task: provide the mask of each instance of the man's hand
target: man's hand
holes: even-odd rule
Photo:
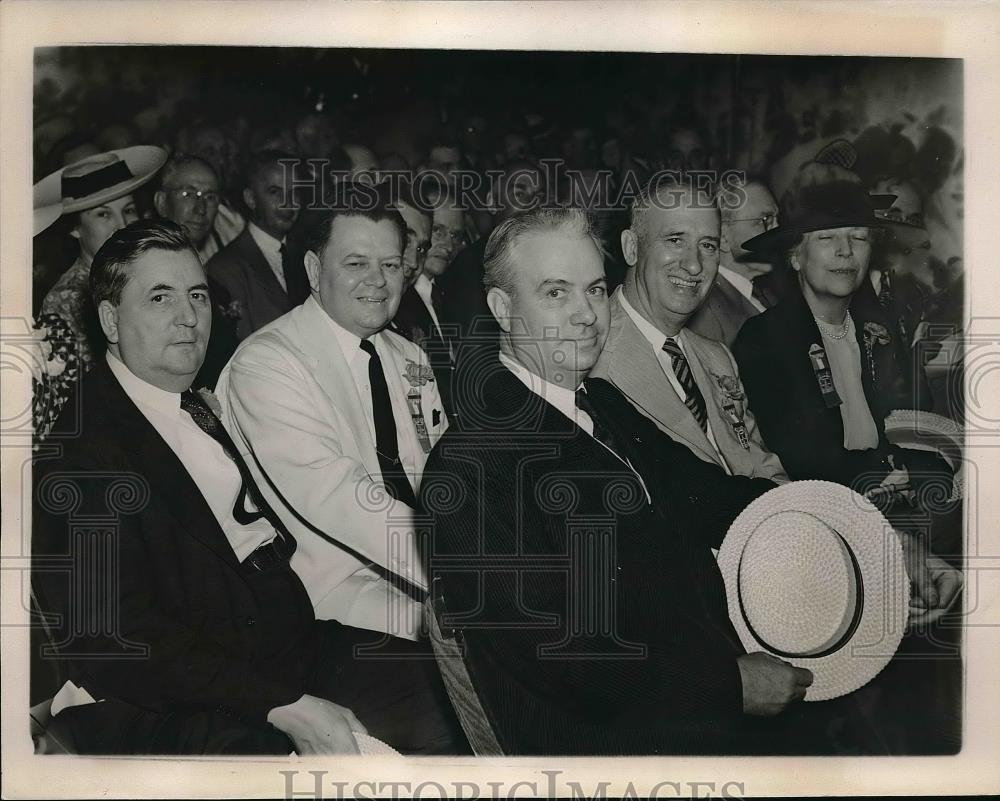
[[[368,733],[350,709],[311,695],[304,694],[301,698],[291,704],[271,709],[266,720],[293,739],[298,755],[321,754],[358,754],[359,750],[352,732]]]
[[[813,672],[803,668],[798,668],[765,652],[756,652],[742,656],[737,659],[743,686],[743,710],[745,714],[761,716],[773,716],[781,712],[792,702],[804,698],[807,689],[813,682]]]
[[[942,617],[954,601],[962,586],[963,580],[960,572],[926,549],[918,538],[903,532],[897,532],[902,546],[907,572],[912,585],[908,626],[912,628],[919,625],[932,623]]]

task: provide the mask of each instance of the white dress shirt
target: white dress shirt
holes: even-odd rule
[[[753,295],[754,286],[752,280],[720,264],[718,270],[719,275],[735,287],[758,311],[763,312],[767,309]]]
[[[426,307],[438,332],[439,337],[444,338],[441,332],[440,322],[433,305],[432,296],[434,281],[422,272],[416,280],[414,288]]]
[[[500,362],[509,370],[533,393],[548,403],[583,430],[604,448],[629,467],[642,484],[648,502],[652,503],[648,490],[642,477],[634,468],[625,456],[617,453],[594,436],[594,424],[592,418],[583,410],[577,406],[575,392],[566,388],[549,382],[531,371],[501,352],[499,356]]]
[[[287,291],[287,287],[284,272],[284,267],[280,251],[285,239],[279,241],[258,227],[250,221],[248,228],[252,238],[263,254],[267,262],[283,290]]]
[[[381,361],[390,397],[396,429],[399,459],[416,493],[419,488],[418,454],[423,454],[407,401],[408,390],[404,383],[404,377],[398,374],[391,368],[394,363],[385,349],[382,331],[368,338],[373,343]],[[373,448],[377,440],[369,373],[370,357],[360,348],[361,338],[336,323],[324,310],[323,315],[331,327],[336,341],[351,372],[367,422]]]
[[[181,394],[166,391],[148,383],[131,372],[123,362],[108,351],[107,358],[110,369],[126,393],[179,459],[196,484],[241,562],[259,546],[272,540],[276,533],[264,517],[248,525],[238,524],[233,515],[233,510],[241,489],[242,481],[239,470],[218,442],[198,427],[191,415],[180,408]]]
[[[650,344],[660,366],[677,395],[683,403],[687,396],[675,373],[671,356],[662,349],[667,337],[632,307],[623,291],[620,295],[621,306]],[[706,417],[706,432],[707,438],[716,454],[718,463],[729,475],[731,472],[718,446],[712,430],[711,419]],[[682,329],[674,338],[681,351],[690,363],[690,356],[684,342],[687,329]],[[712,393],[707,394],[702,390],[707,403]],[[696,381],[693,370],[691,372],[692,380]]]

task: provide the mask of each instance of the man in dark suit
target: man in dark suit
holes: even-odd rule
[[[299,210],[294,194],[295,179],[294,156],[278,151],[267,150],[253,155],[247,167],[243,199],[249,211],[249,221],[245,230],[227,246],[209,260],[206,272],[229,294],[231,316],[237,317],[237,335],[241,340],[304,301],[310,292],[303,265],[289,248],[286,239],[298,216]]]
[[[499,361],[476,365],[478,381],[457,383],[474,389],[461,399],[463,415],[431,452],[421,489],[421,503],[433,518],[432,576],[442,587],[449,624],[462,628],[469,669],[506,754],[746,753],[781,749],[782,717],[770,719],[804,694],[812,674],[765,654],[746,654],[728,620],[724,587],[711,554],[742,507],[774,485],[768,480],[728,476],[661,433],[604,380],[585,380],[603,348],[609,322],[607,287],[596,237],[582,211],[535,210],[505,221],[490,237],[485,256],[489,306],[501,329]]]
[[[687,324],[692,331],[731,347],[744,322],[774,305],[778,299],[764,278],[772,272],[772,262],[751,254],[742,247],[743,242],[775,226],[778,218],[778,205],[763,180],[751,178],[737,186],[728,187],[717,194],[721,220],[721,235],[719,247],[719,269],[712,289],[701,306]]]
[[[62,455],[35,464],[33,551],[33,583],[41,610],[53,620],[55,659],[67,666],[68,680],[53,703],[54,724],[69,732],[77,750],[84,753],[200,754],[207,753],[356,753],[355,733],[369,731],[406,751],[453,751],[454,733],[433,662],[398,659],[417,655],[410,643],[374,638],[333,621],[316,621],[309,596],[288,563],[297,543],[266,502],[212,408],[218,401],[189,389],[203,359],[212,318],[205,273],[183,230],[170,221],[137,222],[113,235],[95,256],[90,286],[109,348],[80,389],[79,417],[64,418],[52,436],[63,443]],[[367,641],[372,659],[356,656],[354,647]]]

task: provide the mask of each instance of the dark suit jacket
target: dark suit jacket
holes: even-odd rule
[[[746,320],[761,312],[732,284],[719,274],[705,301],[687,323],[689,329],[709,339],[721,342],[731,348],[733,342]]]
[[[907,466],[911,473],[943,469],[950,474],[944,462],[925,453],[891,446],[885,438],[884,421],[891,410],[916,408],[909,366],[893,328],[878,305],[869,281],[865,281],[852,299],[850,311],[854,321],[861,355],[864,393],[879,434],[879,447],[861,452],[843,448],[844,431],[840,407],[827,408],[808,354],[811,344],[822,344],[822,338],[800,290],[764,313],[747,320],[733,346],[741,377],[764,439],[778,456],[792,479],[823,479],[851,486],[862,477],[868,477],[863,489],[879,482],[891,469],[886,457],[892,454],[898,466]],[[867,357],[864,333],[866,322],[879,324],[890,334],[890,343],[873,345],[874,374]]]
[[[206,266],[208,276],[225,289],[231,301],[237,303],[240,316],[237,326],[237,335],[241,340],[303,302],[309,293],[304,267],[294,248],[288,249],[291,254],[285,276],[287,292],[281,286],[251,234],[248,226],[239,236],[209,260]]]
[[[457,332],[454,327],[444,320],[443,309],[438,315],[441,331],[435,325],[430,313],[416,289],[412,285],[403,294],[396,314],[392,322],[392,328],[400,334],[424,350],[431,365],[445,411],[450,417],[454,414],[451,404],[451,392],[454,365],[451,348]],[[446,298],[442,298],[442,305],[447,303]]]
[[[449,429],[432,452],[424,472],[420,501],[433,517],[431,571],[443,585],[449,621],[463,630],[470,670],[485,705],[497,722],[497,735],[506,754],[719,753],[753,749],[756,743],[747,739],[737,658],[744,652],[729,622],[723,583],[709,547],[719,545],[730,523],[748,502],[774,485],[767,480],[729,477],[659,431],[604,380],[589,380],[586,387],[594,405],[654,498],[651,505],[633,471],[561,413],[531,392],[494,358],[494,369],[483,370],[460,424]],[[610,629],[587,637],[581,609],[588,608],[581,592],[598,605]]]
[[[60,659],[68,659],[68,676],[95,696],[124,703],[92,705],[95,729],[125,724],[119,714],[189,710],[222,711],[262,725],[269,709],[298,700],[321,651],[321,630],[304,587],[287,566],[265,573],[245,572],[202,494],[176,456],[125,393],[102,357],[80,387],[79,414],[64,414],[60,422],[81,420],[82,433],[61,439],[63,452],[59,458],[40,460],[34,465],[33,580],[43,610],[61,618],[56,627]],[[74,544],[100,530],[108,547],[101,557]]]

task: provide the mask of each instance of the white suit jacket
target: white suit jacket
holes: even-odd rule
[[[296,538],[299,546],[290,563],[304,583],[320,619],[335,619],[348,625],[415,638],[421,623],[421,606],[380,577],[369,565],[374,562],[426,588],[426,567],[414,534],[414,511],[383,491],[375,445],[355,381],[323,309],[313,297],[242,342],[221,375],[217,387],[225,426],[242,452],[266,498]],[[424,351],[395,333],[380,331],[383,367],[390,392],[419,397],[419,409],[427,431],[427,451],[448,426]],[[419,449],[415,473],[409,476],[416,492],[427,453]],[[397,428],[416,425],[414,420],[396,418]]]

